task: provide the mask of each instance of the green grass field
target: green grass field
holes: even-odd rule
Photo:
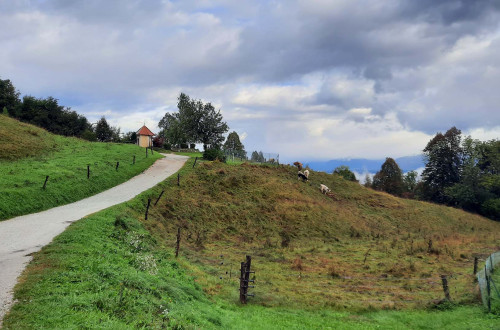
[[[180,171],[181,186],[177,188],[175,176],[128,202],[95,214],[73,224],[49,245],[36,254],[15,289],[16,303],[3,322],[6,329],[33,328],[153,328],[304,329],[496,329],[500,323],[500,316],[486,313],[469,290],[473,288],[469,259],[472,253],[498,248],[498,223],[451,208],[399,199],[372,191],[335,177],[313,172],[315,180],[325,181],[335,193],[329,197],[320,194],[316,187],[296,181],[294,169],[247,165],[233,166],[216,162],[204,162],[192,170],[193,158]],[[423,297],[441,298],[439,287],[413,287],[397,282],[373,288],[364,283],[338,279],[337,271],[343,276],[374,278],[385,274],[391,279],[434,277],[444,272],[454,273],[451,284],[453,304],[378,304],[370,302],[380,297],[384,300],[419,299]],[[255,297],[244,307],[237,302],[238,282],[228,278],[227,270],[234,270],[247,253],[252,254],[256,280]],[[148,222],[143,217],[146,200],[157,196],[162,189],[166,191],[157,206],[151,209]],[[175,234],[180,225],[182,232],[180,259],[174,259]],[[428,237],[434,238],[433,251],[421,250]],[[311,281],[314,275],[331,276],[325,281]],[[284,271],[302,276],[291,280],[282,275]],[[361,301],[355,304],[349,303],[353,299]]]
[[[68,138],[51,134],[40,128],[19,122],[5,116],[0,116],[0,221],[16,216],[40,211],[79,200],[110,188],[119,184],[144,171],[157,159],[162,156],[157,153],[151,154],[146,158],[145,149],[134,145],[105,143],[93,143],[74,138]],[[90,165],[90,178],[87,180],[87,165]],[[41,189],[48,175],[46,189]],[[137,157],[134,165],[133,156]],[[116,162],[120,163],[117,171]],[[15,137],[12,141],[9,137]]]

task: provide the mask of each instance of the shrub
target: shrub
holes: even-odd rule
[[[171,150],[172,149],[172,145],[169,143],[164,143],[163,148],[167,150]]]
[[[223,161],[225,158],[224,153],[219,149],[208,149],[204,151],[203,155],[203,159],[212,161],[217,159]]]
[[[193,143],[190,144],[190,149],[195,149],[196,145]]]

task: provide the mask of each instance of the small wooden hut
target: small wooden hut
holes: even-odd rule
[[[153,137],[155,134],[144,125],[144,126],[139,129],[136,134],[137,134],[137,140],[136,144],[142,147],[151,147],[153,143]]]

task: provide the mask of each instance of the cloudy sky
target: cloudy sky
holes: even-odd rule
[[[176,99],[181,91],[197,99],[212,103],[221,110],[231,129],[239,132],[247,149],[278,153],[285,161],[353,157],[374,158],[395,157],[418,154],[433,135],[455,125],[464,132],[482,140],[500,137],[500,0],[413,0],[403,1],[387,0],[221,1],[93,0],[0,0],[0,78],[11,80],[21,93],[41,97],[51,96],[94,121],[102,115],[125,131],[138,129],[144,122],[154,130],[164,113],[176,111]]]

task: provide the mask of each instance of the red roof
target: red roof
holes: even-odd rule
[[[153,136],[156,135],[152,132],[144,125],[137,133],[139,135]]]

